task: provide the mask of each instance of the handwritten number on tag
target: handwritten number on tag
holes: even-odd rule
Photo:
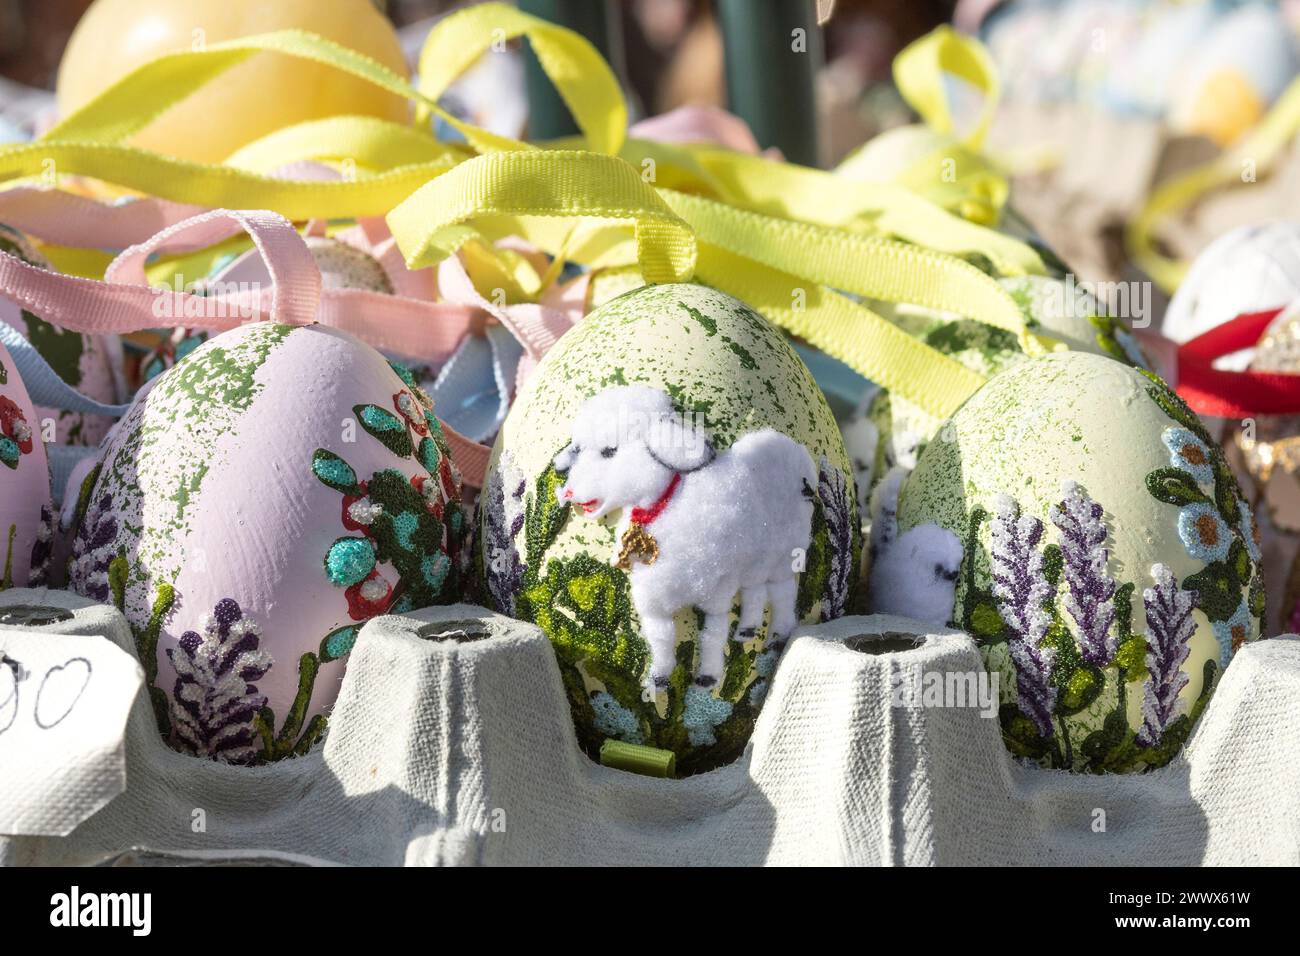
[[[0,834],[64,837],[121,792],[125,784],[125,734],[128,717],[143,684],[143,671],[137,661],[103,634],[61,634],[55,638],[23,628],[13,631],[0,626],[0,792]]]
[[[49,730],[63,722],[71,713],[89,685],[93,669],[90,661],[83,657],[73,657],[47,671],[37,692],[33,720],[40,729]],[[0,653],[0,734],[5,733],[16,722],[20,699],[20,685],[28,676],[20,662]]]
[[[84,657],[73,657],[63,664],[52,667],[47,671],[37,695],[35,710],[35,722],[43,729],[52,729],[69,716],[89,684],[92,672],[91,662]]]
[[[15,721],[18,713],[19,695],[19,682],[24,677],[20,664],[0,653],[0,734],[6,732]]]

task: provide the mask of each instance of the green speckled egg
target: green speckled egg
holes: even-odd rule
[[[1095,300],[1079,286],[1063,280],[1040,276],[1023,276],[998,280],[1019,304],[1030,329],[1073,350],[1107,355],[1137,367],[1149,367],[1134,338],[1121,322],[1100,314]],[[908,306],[885,306],[881,312],[910,334],[976,372],[990,377],[1027,359],[1015,335],[973,320]],[[868,413],[880,433],[874,472],[879,479],[892,464],[909,466],[943,421],[904,398],[881,391],[872,402]]]
[[[897,536],[877,559],[891,577],[913,581],[926,572],[926,551],[942,550],[944,536],[961,554],[950,619],[977,639],[989,670],[1000,675],[1000,721],[1010,751],[1048,766],[1093,772],[1134,771],[1165,764],[1180,750],[1220,674],[1240,644],[1259,638],[1264,599],[1257,528],[1229,468],[1197,417],[1158,378],[1105,357],[1071,351],[1023,362],[994,378],[961,408],[922,453],[899,498]],[[907,536],[926,545],[911,557]]]
[[[485,601],[500,611],[540,625],[554,644],[582,747],[594,758],[609,738],[675,751],[679,775],[704,771],[735,759],[745,747],[781,650],[794,624],[837,617],[854,605],[860,540],[853,479],[835,420],[808,370],[775,327],[735,298],[697,284],[647,286],[610,300],[577,325],[548,353],[519,395],[497,439],[480,504],[479,571]]]

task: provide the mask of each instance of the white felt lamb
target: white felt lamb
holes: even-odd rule
[[[745,434],[727,450],[717,453],[701,429],[675,412],[668,393],[644,386],[613,386],[585,401],[572,423],[572,442],[557,455],[553,464],[566,477],[556,497],[593,521],[619,509],[614,563],[629,571],[632,599],[652,655],[649,683],[665,687],[675,664],[675,612],[692,606],[704,612],[697,683],[708,688],[721,680],[731,609],[737,593],[742,601],[736,641],[752,640],[771,605],[767,647],[780,648],[797,622],[798,570],[809,547],[817,471],[806,448],[771,428]]]
[[[920,524],[899,535],[897,513],[899,492],[911,469],[897,464],[884,476],[871,497],[871,553],[870,608],[873,613],[902,615],[935,627],[945,627],[952,618],[956,586],[963,557],[962,543],[953,533],[933,523]]]

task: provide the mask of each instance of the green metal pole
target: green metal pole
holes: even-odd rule
[[[590,41],[612,65],[620,64],[622,57],[619,13],[611,8],[609,0],[518,0],[519,9],[538,17],[574,30]],[[529,44],[524,41],[524,53],[529,109],[529,135],[531,139],[550,139],[577,134],[578,129],[567,107],[543,71]]]
[[[817,26],[813,0],[715,0],[725,45],[725,72],[730,111],[747,121],[761,146],[779,148],[788,161],[817,167],[820,154],[815,96],[815,79],[823,59],[821,31]]]

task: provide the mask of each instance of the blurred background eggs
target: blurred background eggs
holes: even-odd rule
[[[60,112],[66,117],[93,100],[105,88],[149,60],[170,52],[200,50],[225,41],[285,29],[307,30],[366,55],[401,76],[407,75],[401,45],[391,24],[370,0],[275,0],[187,0],[183,3],[154,0],[96,0],[76,24],[57,73]],[[357,78],[306,60],[262,51],[254,55],[170,110],[132,138],[134,145],[197,162],[219,162],[244,145],[289,124],[339,115],[369,116],[401,123],[409,118],[407,101]],[[266,95],[271,90],[294,90],[294,95]]]

